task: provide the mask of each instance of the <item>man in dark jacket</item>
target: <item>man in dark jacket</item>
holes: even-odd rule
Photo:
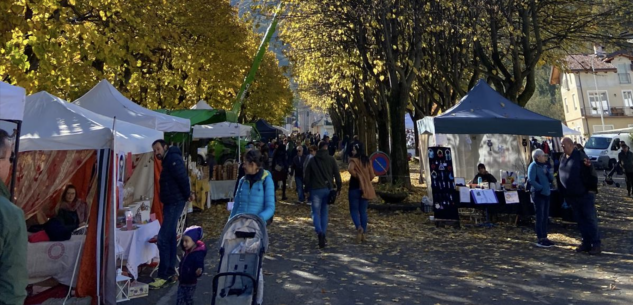
[[[322,141],[319,144],[319,149],[315,157],[311,158],[304,172],[305,185],[310,189],[312,214],[313,222],[318,238],[319,248],[325,247],[326,239],[326,234],[328,222],[328,205],[330,192],[333,188],[332,180],[336,180],[336,184],[337,196],[340,192],[342,185],[342,180],[338,166],[334,158],[328,154],[328,142]]]
[[[307,158],[304,154],[303,146],[296,146],[296,155],[292,161],[291,166],[291,175],[294,174],[295,181],[298,195],[298,199],[299,203],[305,203],[304,188],[304,168]]]
[[[575,147],[571,138],[564,138],[562,141],[562,146],[564,153],[561,158],[559,170],[560,182],[561,182],[560,189],[567,203],[571,204],[582,238],[582,244],[576,248],[576,252],[587,252],[592,255],[596,255],[601,253],[601,242],[598,228],[596,207],[595,206],[595,199],[597,187],[597,175],[595,178],[592,173],[593,168],[587,158],[579,151]]]
[[[26,288],[28,283],[27,260],[27,235],[26,224],[23,211],[11,202],[9,190],[4,183],[8,178],[13,160],[8,133],[0,129],[0,304],[14,305],[23,304],[27,295]]]
[[[156,140],[152,145],[157,160],[162,160],[162,169],[159,180],[160,190],[160,200],[163,204],[163,221],[158,236],[157,244],[159,251],[159,260],[158,277],[149,285],[151,289],[158,289],[173,281],[173,276],[176,275],[177,251],[177,226],[178,220],[182,213],[187,201],[193,200],[190,185],[188,172],[184,163],[180,149],[175,146],[168,147],[164,140]]]
[[[624,170],[626,184],[627,186],[628,196],[631,196],[633,189],[633,152],[631,152],[629,147],[625,143],[621,143],[621,151],[618,155],[619,164]]]

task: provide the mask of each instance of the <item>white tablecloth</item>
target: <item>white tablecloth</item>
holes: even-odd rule
[[[73,235],[70,240],[58,242],[48,242],[28,243],[27,250],[27,270],[29,278],[29,283],[35,283],[46,279],[52,277],[62,284],[75,287],[71,283],[74,268],[77,257],[82,249],[82,243],[85,237],[82,235]]]
[[[215,180],[209,181],[210,187],[210,192],[211,200],[228,199],[233,199],[236,182],[236,180]]]
[[[138,278],[138,266],[146,263],[150,263],[153,259],[159,257],[159,252],[156,244],[147,242],[148,240],[157,235],[160,229],[160,225],[158,221],[154,221],[147,224],[139,225],[137,223],[138,229],[129,231],[125,231],[121,229],[117,229],[116,235],[117,241],[117,254],[127,261],[126,265],[130,273],[134,278]]]

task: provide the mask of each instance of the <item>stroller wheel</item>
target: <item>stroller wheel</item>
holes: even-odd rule
[[[620,187],[620,183],[615,183],[615,185],[618,189]]]

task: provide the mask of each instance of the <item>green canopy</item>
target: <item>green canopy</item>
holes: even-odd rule
[[[198,125],[204,125],[228,121],[233,122],[237,122],[237,116],[234,112],[218,109],[190,109],[174,110],[158,109],[157,112],[166,114],[182,118],[189,119],[191,123],[191,126]],[[165,140],[169,142],[181,142],[188,139],[191,133],[165,133]]]

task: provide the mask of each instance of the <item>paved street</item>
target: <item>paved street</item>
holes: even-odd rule
[[[264,264],[265,280],[265,304],[531,304],[633,304],[633,224],[633,198],[622,199],[625,194],[623,189],[602,187],[599,197],[599,212],[604,254],[598,257],[576,254],[573,249],[578,241],[576,227],[567,227],[556,224],[552,225],[550,238],[559,245],[551,250],[533,247],[534,235],[531,228],[518,228],[501,225],[491,229],[477,228],[454,229],[436,228],[428,220],[428,216],[419,212],[404,214],[370,214],[370,231],[368,243],[362,245],[354,244],[346,201],[333,207],[328,237],[331,245],[322,251],[318,249],[309,216],[309,206],[279,203],[274,223],[269,230],[271,245]],[[216,240],[228,213],[223,206],[215,206],[210,210],[194,214],[189,222],[204,225],[210,235],[206,274],[201,278],[196,295],[196,304],[210,304],[211,280],[219,259]],[[134,301],[129,304],[175,304],[176,285],[157,291],[150,291],[150,297]]]

